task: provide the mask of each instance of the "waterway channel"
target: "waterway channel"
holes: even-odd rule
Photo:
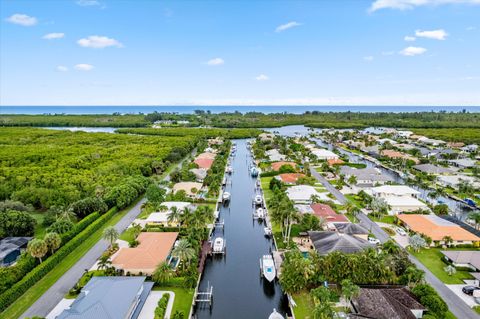
[[[288,306],[287,300],[278,282],[270,283],[261,277],[259,261],[262,255],[270,253],[274,248],[273,240],[264,237],[264,224],[252,219],[252,202],[255,192],[255,179],[250,176],[249,169],[251,158],[246,147],[246,140],[236,140],[237,148],[236,154],[232,161],[233,173],[227,177],[227,185],[225,190],[231,193],[231,199],[228,206],[221,206],[219,219],[224,221],[224,230],[217,229],[212,237],[222,236],[226,241],[226,254],[212,257],[207,260],[198,291],[206,291],[209,286],[213,286],[213,304],[211,308],[207,303],[197,306],[196,318],[228,318],[232,319],[257,318],[267,318],[274,308],[285,316]]]

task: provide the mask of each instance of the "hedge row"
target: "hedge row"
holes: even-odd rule
[[[166,310],[168,303],[170,295],[167,293],[166,292],[158,302],[157,307],[155,310],[155,319],[164,319],[165,317]]]
[[[91,235],[99,229],[111,218],[117,213],[118,209],[114,207],[87,227],[46,260],[31,271],[21,280],[14,285],[0,296],[0,312],[4,311],[5,309],[17,299],[21,297],[24,293],[46,275],[83,242],[88,239]]]
[[[100,217],[100,214],[97,212],[91,214],[84,218],[74,225],[74,227],[69,231],[68,232],[61,235],[62,240],[62,244],[68,242],[96,220]]]

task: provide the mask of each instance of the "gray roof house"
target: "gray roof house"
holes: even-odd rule
[[[414,295],[406,288],[360,288],[359,296],[352,299],[353,313],[349,318],[365,318],[388,319],[415,319],[422,318],[425,307],[417,301]]]
[[[326,255],[330,253],[335,251],[339,251],[345,253],[356,253],[368,248],[375,246],[367,241],[356,236],[343,233],[336,231],[309,231],[308,234],[313,245],[316,251],[321,255]]]
[[[28,243],[33,237],[7,237],[0,240],[0,266],[8,266],[16,262],[22,251],[26,248]]]
[[[443,174],[453,174],[454,172],[453,170],[443,167],[430,164],[421,164],[413,166],[413,168],[419,171],[424,172],[428,174],[438,175]]]
[[[470,168],[475,166],[475,161],[470,159],[456,159],[458,160],[453,160],[447,161],[451,164],[458,167],[463,168]]]
[[[192,168],[194,169],[190,169],[190,173],[191,172],[195,175],[196,179],[196,181],[200,182],[204,182],[203,181],[207,175],[207,169],[203,168]]]
[[[82,290],[80,294],[70,307],[57,316],[56,319],[137,319],[138,316],[153,286],[153,282],[145,282],[146,277],[93,277]]]
[[[346,166],[342,166],[340,170],[341,174],[345,175],[347,178],[351,176],[355,176],[357,181],[357,186],[362,186],[367,187],[372,186],[376,184],[384,184],[388,182],[392,182],[394,180],[390,176],[383,174],[378,170],[374,168],[369,168],[357,169],[350,167]]]
[[[455,266],[460,267],[467,267],[471,268],[476,271],[480,270],[480,251],[441,251],[441,252],[447,260],[451,261]]]

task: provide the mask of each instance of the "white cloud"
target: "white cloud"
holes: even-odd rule
[[[33,26],[37,24],[38,22],[37,18],[29,16],[25,14],[13,14],[13,15],[7,18],[6,21],[15,24],[25,26]]]
[[[93,0],[79,0],[75,3],[80,6],[99,6],[101,5],[99,1]]]
[[[404,39],[406,41],[411,42],[416,40],[416,37],[410,36],[405,36]]]
[[[93,35],[86,38],[83,38],[77,41],[78,44],[83,47],[94,48],[101,48],[112,47],[112,46],[120,48],[124,45],[115,39],[104,36]]]
[[[372,56],[367,56],[363,57],[364,60],[368,62],[370,62],[374,60],[374,57]]]
[[[269,77],[268,76],[264,74],[261,74],[256,77],[254,78],[258,81],[265,81],[269,80]]]
[[[399,52],[401,55],[408,56],[413,56],[420,55],[426,52],[427,50],[427,49],[420,47],[415,47],[412,46],[408,47]]]
[[[434,6],[446,4],[470,4],[474,5],[476,4],[480,4],[480,0],[375,0],[370,7],[368,11],[373,12],[382,9],[393,9],[404,10],[413,9],[419,6]]]
[[[210,60],[205,64],[212,66],[215,66],[222,65],[226,62],[221,58],[214,58]]]
[[[50,33],[45,35],[41,38],[48,40],[56,39],[60,39],[65,37],[65,34],[63,33]]]
[[[68,68],[66,66],[60,65],[56,67],[57,71],[63,72],[67,72],[68,70]]]
[[[283,24],[279,26],[275,29],[275,32],[281,32],[291,28],[300,26],[303,24],[293,21]]]
[[[420,30],[416,30],[415,33],[416,36],[426,38],[440,40],[445,40],[448,35],[443,29],[437,29],[439,30],[424,31]]]
[[[80,71],[91,71],[94,67],[93,65],[87,64],[77,64],[73,67],[77,70]]]

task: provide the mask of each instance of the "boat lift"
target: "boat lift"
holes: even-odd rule
[[[213,303],[213,286],[210,286],[210,283],[208,282],[206,291],[205,292],[197,291],[195,295],[195,304],[200,303],[208,303],[210,308],[212,307]]]

